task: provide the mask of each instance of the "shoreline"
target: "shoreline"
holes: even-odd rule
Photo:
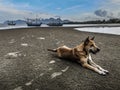
[[[63,26],[60,26],[60,27],[68,27],[68,28],[70,27],[70,28],[87,28],[87,27],[120,27],[120,24],[64,24]],[[28,27],[27,25],[4,26],[4,27],[0,27],[0,31],[3,28],[4,29],[6,27],[7,29],[9,29],[9,27],[12,27],[10,29],[14,29],[14,28],[17,29],[17,28],[31,28],[35,26]],[[46,24],[44,24],[39,27],[40,28],[40,27],[56,27],[56,26],[46,26]],[[58,27],[59,27],[59,26]]]
[[[13,30],[22,29],[37,28],[75,28],[72,30],[76,30],[84,32],[93,33],[105,34],[114,35],[120,35],[119,29],[120,25],[120,24],[66,24],[61,27],[62,26],[58,27],[60,26],[56,27],[57,26],[52,26],[48,27],[50,26],[45,26],[45,24],[43,24],[43,25],[39,27],[36,27],[32,26],[34,27],[22,26],[10,26],[2,28],[0,28],[0,32],[2,30]],[[109,27],[110,31],[108,29]],[[112,29],[113,27],[113,31]]]
[[[79,30],[83,28],[83,29],[86,28],[90,28],[85,26],[83,27],[26,27],[16,28],[2,29],[0,31],[14,30],[18,30],[31,29],[42,29],[46,28],[44,29],[55,28],[61,28],[72,29],[76,31],[82,32],[85,33],[83,32],[87,33],[90,33],[101,34],[114,35],[119,36],[119,34],[110,33],[98,32],[93,31],[95,32],[91,31],[87,31]],[[104,30],[104,27],[99,27],[98,25],[98,28],[103,28]],[[94,26],[90,27],[91,28]],[[95,28],[97,28],[96,26]],[[107,28],[106,26],[105,28]],[[120,26],[119,25],[119,27],[120,27]]]

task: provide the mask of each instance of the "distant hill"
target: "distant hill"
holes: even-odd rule
[[[65,24],[109,24],[113,23],[111,24],[115,23],[119,23],[120,25],[120,19],[118,18],[111,19],[105,20],[100,20],[90,21],[76,22],[68,20],[63,20],[59,18],[55,19],[57,18],[50,18],[48,19],[41,19],[42,24],[54,23],[58,23],[59,22]],[[27,25],[25,20],[15,20],[17,26],[18,25]],[[0,24],[0,26],[3,25],[1,26],[6,26],[8,23],[8,21],[6,21],[2,24]]]
[[[59,23],[57,22],[63,23],[67,23],[72,21],[66,20],[61,20],[60,18],[54,19],[56,18],[50,18],[48,19],[43,19],[40,21],[44,24],[53,23]]]
[[[17,25],[22,25],[26,24],[26,21],[24,20],[17,20],[15,21]]]
[[[43,24],[54,23],[52,22],[57,23],[57,22],[64,23],[68,23],[72,21],[66,20],[61,20],[60,18],[54,19],[56,18],[50,18],[48,19],[41,19],[41,21]],[[26,21],[24,20],[15,20],[16,25],[26,25]],[[6,21],[2,24],[7,25],[8,23],[8,21]]]

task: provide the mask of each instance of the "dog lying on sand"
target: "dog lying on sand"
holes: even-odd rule
[[[77,47],[71,48],[70,48],[64,45],[64,46],[59,47],[55,49],[48,49],[48,51],[56,52],[58,56],[58,57],[68,59],[73,59],[77,61],[79,63],[84,67],[94,71],[102,75],[105,75],[109,73],[108,70],[103,69],[103,68],[95,63],[92,59],[90,54],[93,53],[91,54],[95,54],[101,50],[96,45],[94,41],[94,38],[96,37],[92,37],[91,39],[88,37],[87,37],[84,42],[83,42],[79,45],[75,46]]]

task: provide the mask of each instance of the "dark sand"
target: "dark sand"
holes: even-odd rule
[[[49,28],[45,27],[47,28],[32,28],[26,29],[6,30],[0,31],[0,90],[120,90],[120,36],[115,35],[99,34],[83,32],[73,30],[73,28],[65,28],[53,27]],[[96,38],[95,40],[97,45],[101,48],[101,52],[96,55],[92,55],[95,62],[104,68],[108,70],[109,70],[110,74],[106,76],[102,76],[92,71],[86,69],[82,67],[78,64],[74,62],[72,62],[68,60],[62,60],[58,58],[52,53],[47,51],[47,48],[55,48],[59,46],[64,44],[70,47],[73,47],[77,45],[88,36],[95,36]],[[18,52],[14,57],[11,55],[7,54],[11,52]]]

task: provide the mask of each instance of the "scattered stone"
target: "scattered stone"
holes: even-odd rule
[[[36,37],[33,35],[31,35],[31,37]]]
[[[65,69],[61,70],[62,72],[66,72],[69,68],[69,67],[68,65]]]
[[[21,46],[23,46],[27,47],[29,45],[26,43],[22,43]]]
[[[21,37],[21,40],[25,39],[25,37]]]
[[[34,90],[38,90],[40,89],[36,89]]]
[[[18,87],[12,90],[23,90],[21,86]]]
[[[62,75],[62,72],[56,72],[52,74],[51,77],[52,79],[58,76]]]
[[[40,76],[43,76],[44,74],[45,73],[41,73]]]
[[[60,41],[59,41],[55,44],[60,44]]]
[[[24,85],[29,86],[30,86],[34,80],[32,78],[32,80],[28,82]]]
[[[53,60],[48,63],[51,64],[55,63],[55,61]]]
[[[10,39],[12,40],[8,43],[12,43],[11,44],[15,42],[15,39]]]
[[[50,71],[54,69],[52,68],[47,69]]]
[[[17,58],[17,57],[22,55],[18,52],[10,52],[9,54],[8,52],[6,56],[5,54],[5,57],[10,58]]]
[[[46,38],[42,37],[38,37],[37,39],[44,40]]]

